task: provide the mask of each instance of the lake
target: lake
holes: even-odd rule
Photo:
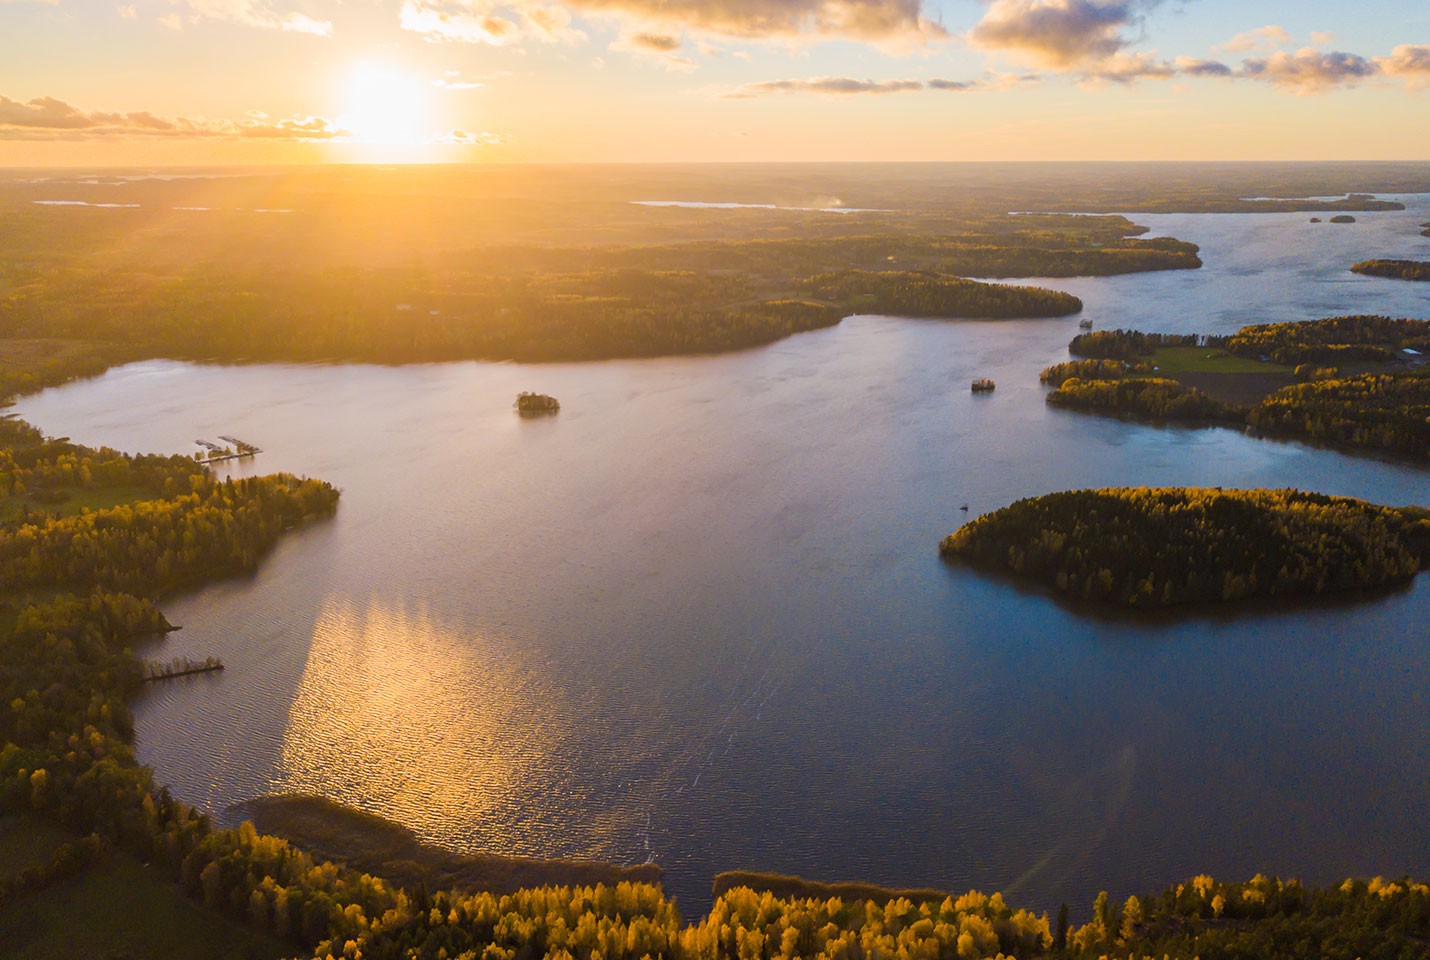
[[[1046,408],[1037,371],[1063,358],[1079,319],[939,322],[865,316],[752,351],[715,357],[552,365],[212,366],[152,360],[23,399],[16,412],[53,434],[134,451],[192,453],[194,438],[241,437],[265,451],[236,471],[293,471],[329,479],[344,491],[336,517],[286,537],[254,576],[217,583],[163,605],[182,628],[153,655],[222,656],[226,672],[156,685],[136,703],[139,754],[178,795],[231,822],[230,804],[270,792],[315,792],[402,822],[431,840],[463,850],[660,863],[687,916],[703,912],[714,872],[737,868],[952,889],[1002,889],[1014,903],[1084,913],[1095,892],[1147,893],[1201,872],[1238,880],[1260,871],[1325,883],[1352,874],[1430,873],[1430,577],[1367,603],[1236,609],[1156,618],[1107,617],[938,560],[938,540],[969,517],[1049,490],[1112,485],[1292,486],[1393,504],[1430,501],[1430,474],[1402,465],[1215,429],[1162,429]],[[1356,259],[1430,255],[1416,224],[1430,218],[1430,196],[1412,196],[1407,212],[1357,214],[1357,225],[1308,224],[1309,215],[1134,215],[1155,232],[1202,244],[1203,270],[1038,282],[1081,295],[1096,326],[1226,334],[1243,324],[1362,312],[1427,317],[1425,287],[1346,273]],[[523,421],[511,408],[522,389],[555,394],[559,416]],[[996,393],[971,396],[971,379],[995,378]]]

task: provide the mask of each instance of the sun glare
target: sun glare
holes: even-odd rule
[[[410,147],[421,144],[430,132],[431,108],[428,87],[418,79],[386,64],[364,61],[356,64],[350,69],[346,84],[344,112],[339,116],[339,126],[350,132],[356,142],[369,145]]]

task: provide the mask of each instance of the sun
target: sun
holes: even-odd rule
[[[384,63],[362,60],[351,67],[346,82],[344,110],[338,118],[339,126],[350,133],[354,142],[382,146],[415,146],[423,143],[430,131],[431,112],[430,87],[414,77]]]

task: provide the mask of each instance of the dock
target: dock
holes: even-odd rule
[[[144,681],[149,682],[224,670],[224,664],[217,657],[209,657],[202,661],[197,662],[181,656],[168,663],[146,663]]]
[[[207,456],[195,455],[198,462],[208,464],[239,458],[250,457],[262,452],[260,447],[232,436],[220,435],[219,439],[232,446],[225,446],[203,439],[194,440],[196,444],[203,447],[209,452]]]

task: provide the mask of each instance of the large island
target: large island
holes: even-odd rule
[[[976,519],[942,540],[942,556],[1008,572],[1079,598],[1137,607],[1152,607],[1258,597],[1302,596],[1374,588],[1405,582],[1430,563],[1430,510],[1376,506],[1359,500],[1286,490],[1234,490],[1185,488],[1126,488],[1060,492],[1019,501]]]

